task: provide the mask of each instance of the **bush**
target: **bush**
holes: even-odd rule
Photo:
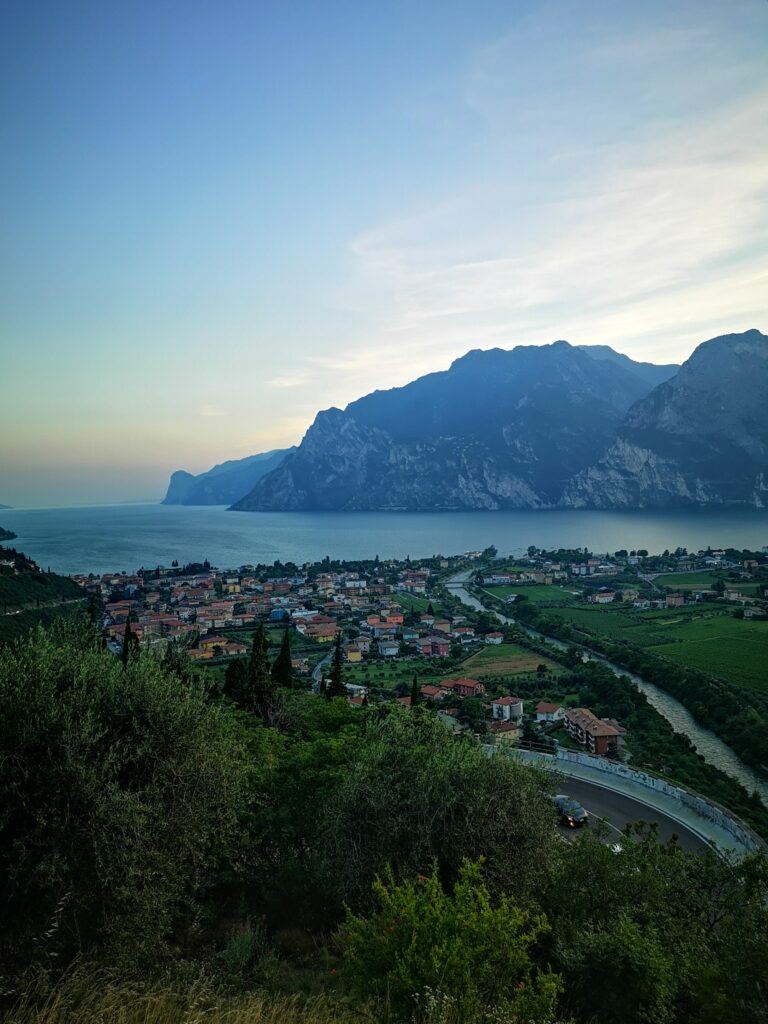
[[[547,927],[544,916],[532,917],[520,909],[511,898],[502,895],[494,907],[482,878],[480,862],[465,861],[453,892],[443,890],[435,864],[430,875],[396,882],[390,868],[373,884],[377,907],[369,917],[358,917],[349,912],[341,933],[344,952],[345,974],[358,994],[386,999],[397,1019],[434,1020],[438,1015],[468,1024],[487,1020],[493,1010],[497,1019],[533,1024],[551,1020],[559,987],[559,977],[534,967],[529,952]]]
[[[227,877],[236,858],[250,772],[240,728],[230,709],[210,703],[201,689],[165,672],[152,657],[134,658],[126,668],[85,633],[70,629],[58,634],[39,630],[24,642],[0,651],[0,870],[4,892],[0,932],[0,963],[24,965],[32,953],[46,962],[62,964],[72,955],[98,947],[139,962],[144,953],[156,960],[160,946],[177,927],[199,921],[208,891]]]

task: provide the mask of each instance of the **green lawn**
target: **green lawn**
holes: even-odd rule
[[[498,586],[486,588],[487,592],[503,600],[511,594],[523,595],[535,603],[567,603],[574,600],[574,595],[571,590],[554,585],[536,584],[521,584],[510,586]]]

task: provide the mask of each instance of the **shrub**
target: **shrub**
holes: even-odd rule
[[[356,916],[349,911],[341,933],[346,974],[358,994],[386,999],[397,1019],[431,1020],[445,1018],[468,1023],[487,1020],[492,1012],[506,1021],[524,1021],[528,1024],[550,1020],[560,985],[557,975],[536,969],[531,959],[531,948],[548,928],[544,916],[534,917],[521,910],[511,898],[502,895],[494,906],[482,878],[480,862],[464,861],[453,892],[445,892],[434,864],[430,875],[396,882],[390,868],[373,884],[377,907],[368,917]]]

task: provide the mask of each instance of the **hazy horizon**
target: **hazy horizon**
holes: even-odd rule
[[[763,198],[768,179],[768,85],[763,74],[768,30],[768,7],[762,0],[651,2],[640,7],[568,0],[370,6],[294,4],[289,8],[227,0],[219,5],[8,4],[0,48],[0,114],[8,155],[0,167],[2,394],[0,406],[0,502],[16,506],[86,505],[160,499],[173,469],[199,472],[223,461],[297,443],[318,411],[441,369],[470,349],[547,343],[606,344],[640,361],[680,363],[706,338],[768,324],[768,213]]]

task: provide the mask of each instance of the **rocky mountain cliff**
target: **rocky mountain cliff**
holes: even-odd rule
[[[595,464],[577,473],[565,488],[559,504],[568,507],[629,508],[746,503],[762,507],[768,505],[768,337],[755,329],[744,333],[721,336],[701,344],[674,377],[654,389],[629,410],[613,444]]]
[[[286,449],[274,450],[237,460],[231,460],[215,466],[205,473],[194,475],[182,470],[177,471],[172,474],[163,504],[202,505],[231,504],[250,491],[259,479],[279,466],[285,456],[294,451],[294,447]]]
[[[404,387],[372,393],[342,409],[320,412],[297,450],[256,484],[252,491],[232,507],[242,510],[482,509],[555,507],[574,474],[592,467],[614,441],[629,409],[653,389],[647,367],[602,347],[598,353],[560,341],[547,346],[520,346],[512,350],[471,351],[443,372],[427,375]],[[666,379],[676,367],[658,368],[657,378]]]

